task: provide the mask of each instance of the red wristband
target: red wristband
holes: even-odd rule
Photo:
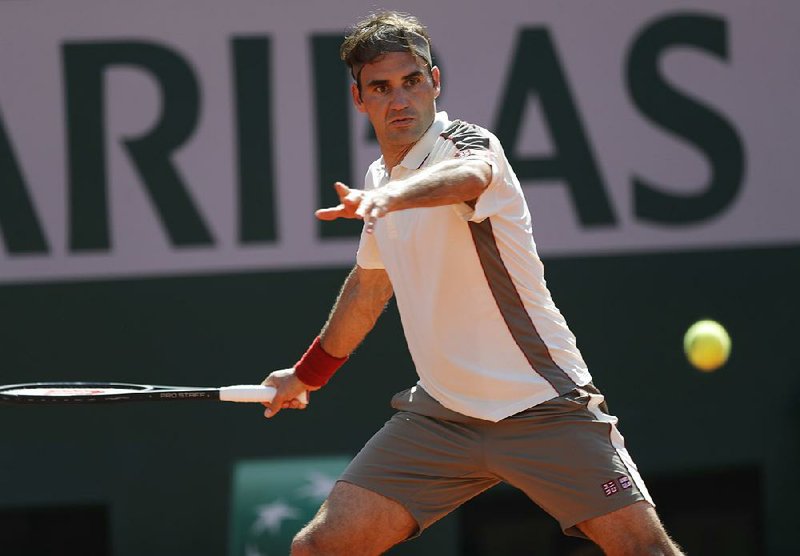
[[[319,387],[324,386],[338,369],[346,362],[349,356],[341,358],[335,357],[329,354],[321,347],[320,339],[318,336],[305,353],[295,365],[295,376],[308,386]]]

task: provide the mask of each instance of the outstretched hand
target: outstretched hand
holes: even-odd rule
[[[356,189],[352,189],[340,182],[335,182],[334,187],[339,198],[340,204],[335,207],[318,209],[314,214],[319,220],[330,221],[340,218],[351,218],[349,219],[362,218],[356,212],[364,196],[364,191]]]
[[[367,191],[351,188],[340,182],[336,182],[334,186],[341,203],[335,207],[319,209],[314,213],[319,220],[330,221],[340,218],[361,219],[365,220],[365,228],[368,233],[372,233],[376,220],[389,212],[389,202],[390,198],[385,188]]]

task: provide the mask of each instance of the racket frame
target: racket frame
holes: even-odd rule
[[[275,387],[262,385],[235,385],[219,387],[183,387],[112,382],[70,381],[72,382],[47,382],[25,383],[0,386],[0,402],[22,404],[56,405],[61,404],[88,404],[135,401],[213,400],[230,402],[261,403],[272,401],[276,391]],[[12,393],[16,390],[102,390],[107,389],[112,391],[102,393],[47,394],[41,393]],[[301,404],[308,404],[308,393],[304,392],[296,398]]]

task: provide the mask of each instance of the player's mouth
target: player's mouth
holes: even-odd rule
[[[415,118],[411,117],[400,117],[398,118],[394,118],[390,120],[389,125],[393,127],[401,127],[399,128],[409,127],[414,124]]]

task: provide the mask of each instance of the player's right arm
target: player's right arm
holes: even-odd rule
[[[326,354],[334,358],[344,358],[350,355],[372,329],[393,294],[391,283],[385,269],[366,269],[356,265],[346,279],[330,314],[319,336],[319,344]],[[317,390],[319,386],[308,385],[297,378],[295,368],[274,371],[262,382],[278,389],[271,404],[266,404],[265,417],[272,417],[282,408],[301,408],[296,399],[302,392]]]
[[[393,294],[392,286],[385,269],[366,269],[356,265],[346,279],[329,317],[320,334],[321,343],[324,350],[335,357],[345,357],[352,353],[372,329]]]

